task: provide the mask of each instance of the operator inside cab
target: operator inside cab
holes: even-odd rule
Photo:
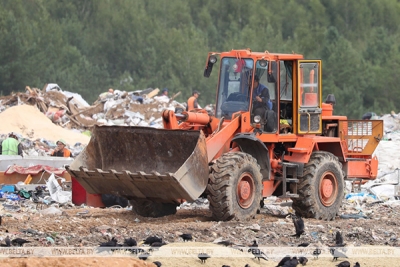
[[[275,80],[268,81],[268,71],[269,65],[265,59],[261,65],[259,60],[255,61],[251,58],[242,58],[226,57],[221,60],[221,68],[218,91],[218,96],[216,106],[216,118],[224,118],[228,120],[232,119],[233,114],[239,111],[247,112],[251,111],[251,121],[254,122],[254,117],[259,115],[260,120],[259,122],[262,126],[262,131],[268,133],[275,133],[278,128],[276,107],[278,106],[273,102],[277,100],[277,84]],[[254,70],[254,64],[256,64],[256,68]],[[252,77],[255,72],[255,78]]]
[[[253,120],[257,115],[260,120],[261,125],[262,123],[262,131],[271,133],[276,132],[277,128],[277,122],[276,113],[273,109],[273,103],[270,96],[270,91],[269,87],[275,88],[276,87],[274,83],[268,83],[267,78],[266,80],[266,75],[259,77],[266,71],[264,70],[260,71],[257,71],[257,73],[261,73],[255,75],[252,88],[252,114]],[[264,82],[269,85],[268,86],[264,85]],[[251,79],[249,83],[251,85]],[[273,93],[274,97],[275,95],[274,91]]]

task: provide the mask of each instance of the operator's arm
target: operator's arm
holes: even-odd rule
[[[269,90],[268,88],[264,86],[264,87],[262,91],[260,96],[262,100],[262,102],[266,104],[270,98]]]

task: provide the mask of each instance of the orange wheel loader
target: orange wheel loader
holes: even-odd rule
[[[199,109],[178,113],[165,109],[162,114],[164,129],[129,126],[96,126],[93,130],[91,139],[88,145],[67,169],[90,194],[115,194],[129,199],[135,212],[143,216],[159,217],[175,213],[178,205],[184,201],[193,201],[202,195],[207,195],[214,220],[244,220],[254,217],[266,197],[274,196],[293,199],[293,208],[299,216],[333,221],[339,210],[344,196],[345,180],[360,184],[377,177],[378,159],[372,155],[383,135],[383,120],[348,120],[346,116],[334,115],[335,97],[331,93],[322,101],[322,60],[305,60],[301,54],[286,54],[263,52],[253,52],[248,49],[225,52],[209,52],[203,75],[208,78],[216,67],[219,75],[214,115],[209,115],[205,110]],[[252,86],[256,81],[267,87],[271,105],[255,105],[256,96]]]

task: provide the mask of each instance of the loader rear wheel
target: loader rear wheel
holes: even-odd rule
[[[150,200],[145,199],[143,200],[135,199],[137,200],[130,200],[130,202],[132,206],[132,210],[137,214],[144,217],[155,217],[153,218],[161,217],[169,215],[172,215],[176,213],[177,204],[171,203],[164,203],[154,202]]]
[[[251,218],[256,214],[260,207],[260,203],[262,196],[262,177],[259,166],[255,158],[248,154],[241,152],[235,153],[227,153],[223,155],[211,166],[210,179],[207,189],[209,203],[213,218],[219,221],[225,221],[234,219],[239,220],[246,220]]]
[[[297,214],[303,217],[320,219],[325,220],[333,220],[337,214],[341,206],[344,195],[344,182],[342,166],[337,157],[328,152],[313,152],[308,163],[304,167],[304,176],[299,179],[298,190],[299,198],[293,198],[293,207]]]

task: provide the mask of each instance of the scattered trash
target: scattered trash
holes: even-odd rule
[[[63,191],[62,188],[57,181],[54,174],[51,174],[51,175],[46,183],[47,186],[49,190],[51,198],[55,201],[62,204],[68,202],[70,202],[72,199],[72,192],[68,191]]]
[[[19,205],[11,204],[4,203],[2,204],[5,210],[10,211],[11,211],[15,212],[20,211],[21,207]]]
[[[311,235],[314,239],[318,239],[318,232],[311,232]]]
[[[49,243],[54,244],[55,244],[55,243],[54,239],[50,237],[46,237],[46,239]]]
[[[21,199],[20,198],[19,195],[12,193],[3,193],[2,197],[13,201],[17,201]]]
[[[77,215],[85,215],[89,213],[89,210],[84,210],[86,211],[82,211],[75,214]]]
[[[356,214],[344,214],[340,215],[340,218],[345,219],[368,219],[370,218],[362,213],[358,213]]]
[[[345,196],[345,199],[349,200],[350,198],[350,200],[355,199],[363,199],[365,197],[370,197],[376,199],[376,196],[372,194],[370,194],[366,192],[361,192],[357,193],[350,193]]]
[[[61,215],[62,213],[62,211],[61,210],[57,208],[52,206],[53,207],[50,207],[40,211],[41,214],[44,215]]]

